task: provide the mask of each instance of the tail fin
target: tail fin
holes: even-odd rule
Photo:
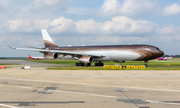
[[[41,29],[42,34],[45,46],[46,47],[57,47],[57,46],[53,41],[46,30],[47,29]]]
[[[173,57],[173,55],[169,56],[172,57]]]
[[[28,57],[32,57],[29,55],[28,53]]]

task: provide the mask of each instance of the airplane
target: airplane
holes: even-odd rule
[[[44,60],[46,58],[42,57],[31,57],[28,53],[28,58],[31,59],[40,60]]]
[[[168,60],[173,58],[173,55],[169,56],[171,57],[158,57],[157,60]]]
[[[37,51],[43,54],[45,59],[55,59],[59,58],[68,59],[72,59],[79,60],[79,62],[75,63],[75,66],[85,66],[85,62],[86,64],[86,66],[91,66],[91,62],[95,62],[94,65],[97,66],[101,66],[105,65],[101,62],[106,61],[112,61],[120,63],[124,63],[126,61],[143,61],[145,62],[144,66],[147,66],[147,62],[150,60],[155,59],[164,55],[164,52],[159,49],[159,48],[155,46],[142,44],[132,45],[104,45],[84,46],[62,46],[60,47],[55,44],[51,38],[46,30],[47,29],[41,29],[42,34],[44,42],[45,47],[43,48],[29,47],[31,48],[16,48],[11,46],[7,44],[11,49],[21,50],[36,51]]]

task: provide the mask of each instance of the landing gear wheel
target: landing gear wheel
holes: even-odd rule
[[[93,64],[96,66],[104,66],[104,64],[100,62],[98,63]]]
[[[79,63],[75,63],[75,66],[79,66]]]
[[[84,66],[86,64],[82,63],[75,63],[75,66]]]
[[[82,63],[81,62],[81,66],[84,66],[86,64]]]
[[[146,67],[149,65],[145,64],[143,65]]]
[[[147,66],[148,60],[143,61],[145,62],[144,66],[147,67],[148,65]]]
[[[100,63],[100,66],[104,66],[104,64],[102,63]]]
[[[90,66],[92,64],[90,63],[86,63],[86,66]]]

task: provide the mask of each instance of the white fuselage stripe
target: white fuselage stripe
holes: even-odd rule
[[[95,54],[102,55],[102,54],[105,56],[98,58],[94,58],[95,62],[96,60],[99,61],[111,61],[115,60],[119,61],[117,60],[122,60],[129,61],[137,59],[140,57],[141,57],[141,55],[137,53],[131,51],[121,50],[106,50],[102,51],[88,51],[84,53]],[[61,54],[57,57],[65,59],[76,59],[78,58],[74,58],[70,55],[64,56]]]

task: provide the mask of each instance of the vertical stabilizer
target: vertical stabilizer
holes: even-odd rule
[[[32,57],[29,55],[28,53],[28,57]]]
[[[45,46],[46,47],[57,47],[57,46],[53,41],[46,30],[47,29],[41,29],[42,34]]]

